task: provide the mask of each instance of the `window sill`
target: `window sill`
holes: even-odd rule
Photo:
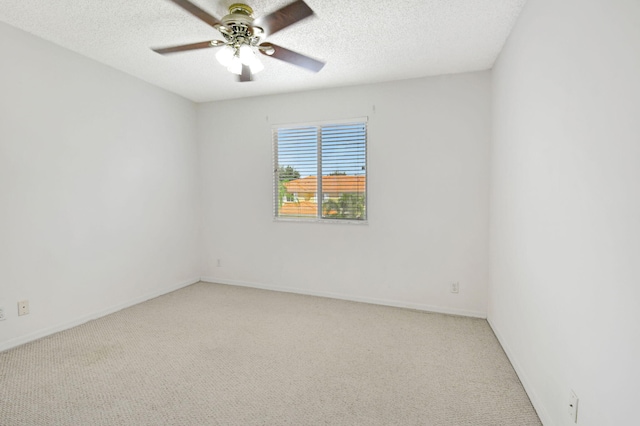
[[[317,223],[321,223],[345,225],[368,225],[368,220],[355,220],[343,219],[345,220],[337,219],[330,219],[308,218],[292,218],[274,217],[272,221],[277,222],[303,223],[309,223],[313,224]]]

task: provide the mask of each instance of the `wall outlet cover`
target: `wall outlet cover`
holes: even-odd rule
[[[29,314],[29,304],[28,300],[18,301],[18,315],[20,316]]]

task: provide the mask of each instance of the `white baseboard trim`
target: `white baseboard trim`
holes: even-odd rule
[[[521,366],[518,362],[514,354],[495,325],[490,318],[486,318],[489,324],[517,374],[537,414],[544,426],[555,426],[555,423],[551,419],[547,411],[544,407],[541,400],[537,395],[532,386],[530,381]]]
[[[429,312],[486,319],[487,315],[483,312],[471,311],[429,305],[388,299],[382,299],[357,296],[346,294],[311,290],[257,283],[211,277],[201,277],[201,281],[205,282],[269,290],[274,291],[316,296],[344,300],[387,306],[405,308]]]
[[[201,280],[197,277],[180,283],[164,287],[160,289],[121,303],[112,306],[96,312],[86,315],[72,321],[60,324],[50,327],[0,343],[0,352],[16,347],[21,345],[47,336],[55,333],[69,329],[87,322],[110,314],[143,302],[171,292],[198,282]]]

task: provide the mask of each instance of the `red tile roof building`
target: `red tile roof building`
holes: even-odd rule
[[[336,175],[322,176],[322,189],[323,193],[337,194],[348,193],[365,193],[366,176]],[[317,187],[317,176],[310,176],[293,180],[284,183],[288,193],[308,193],[315,194]]]
[[[288,193],[293,195],[294,201],[284,201],[279,209],[279,216],[317,216],[317,211],[318,207],[316,194],[317,188],[317,176],[309,176],[303,178],[292,180],[284,183]],[[339,198],[341,194],[349,193],[356,194],[364,194],[366,187],[366,176],[339,175],[322,176],[322,184],[323,200]]]

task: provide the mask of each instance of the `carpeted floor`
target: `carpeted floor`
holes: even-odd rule
[[[485,320],[436,314],[338,300],[205,283],[197,284],[0,354],[0,425],[368,425],[541,425],[515,373]]]

